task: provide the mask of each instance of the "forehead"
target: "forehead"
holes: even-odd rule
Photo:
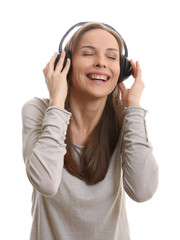
[[[113,48],[119,49],[118,43],[116,39],[112,34],[105,30],[101,29],[93,29],[84,33],[81,38],[77,45],[77,48],[82,46],[85,45],[97,47]]]

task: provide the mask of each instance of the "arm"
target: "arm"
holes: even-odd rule
[[[156,190],[158,185],[158,166],[155,159],[153,155],[153,150],[147,136],[147,132],[146,128],[145,119],[146,112],[144,109],[136,107],[125,108],[124,125],[124,134],[122,146],[122,158],[123,178],[124,188],[127,194],[134,200],[138,202],[142,202],[147,200],[151,198]]]
[[[26,167],[27,175],[34,188],[38,191],[43,195],[47,196],[51,196],[55,195],[57,191],[61,181],[62,172],[64,161],[64,156],[66,152],[66,146],[64,142],[67,128],[69,121],[70,113],[65,110],[58,107],[48,107],[41,99],[35,98],[25,104],[22,109],[23,131],[23,154],[24,160]]]
[[[54,62],[57,56],[56,52],[50,61],[46,66],[43,71],[46,83],[48,88],[50,99],[48,104],[39,99],[35,99],[25,104],[22,110],[23,128],[23,155],[26,166],[27,174],[30,181],[36,190],[40,192],[42,195],[49,196],[55,195],[59,187],[61,181],[62,171],[64,163],[64,156],[66,152],[66,146],[64,143],[66,132],[70,116],[70,113],[64,110],[64,105],[67,94],[67,75],[70,65],[70,60],[68,60],[64,69],[63,68],[63,64],[65,56],[65,52],[63,52],[57,65],[54,71]]]
[[[152,146],[148,140],[146,127],[145,120],[146,111],[140,107],[140,101],[142,93],[144,88],[144,84],[142,80],[140,64],[137,61],[136,64],[131,60],[130,62],[132,66],[133,70],[132,74],[135,79],[133,84],[130,89],[126,89],[125,85],[121,82],[119,85],[122,96],[122,100],[125,107],[124,116],[124,135],[122,145],[122,158],[123,178],[124,188],[129,196],[136,201],[140,202],[145,201],[152,197],[157,188],[158,182],[158,167],[155,159],[152,152]]]

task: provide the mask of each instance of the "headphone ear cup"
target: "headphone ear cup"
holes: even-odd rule
[[[64,61],[62,70],[63,70],[66,64],[67,60],[67,58],[70,58],[71,60],[71,55],[69,51],[66,51],[66,53]],[[61,54],[61,52],[60,52],[57,57],[54,63],[54,71],[55,69],[57,64],[60,58]],[[70,68],[71,70],[71,67]],[[70,70],[69,71],[70,73]],[[68,74],[69,74],[69,73],[68,72]]]
[[[118,83],[123,81],[127,79],[132,73],[132,67],[130,63],[130,62],[125,55],[123,55],[120,60],[120,77],[119,75]]]
[[[66,50],[66,54],[63,66],[63,70],[65,66],[68,58],[71,60],[71,54],[68,50]],[[68,80],[72,69],[72,61],[71,61],[70,68],[67,75],[67,78]]]

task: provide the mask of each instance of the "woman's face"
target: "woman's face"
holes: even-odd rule
[[[110,94],[115,87],[120,73],[119,52],[119,47],[117,41],[113,35],[106,31],[101,29],[94,29],[84,33],[77,45],[72,57],[72,75],[71,93],[77,93],[77,96],[81,96],[85,94],[86,97],[90,96],[96,98],[106,98],[108,94]]]

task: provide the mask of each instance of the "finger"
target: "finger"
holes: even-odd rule
[[[136,73],[136,77],[132,86],[132,87],[136,87],[135,86],[139,88],[137,89],[143,89],[145,87],[144,83],[142,79],[142,73],[140,65],[138,61],[136,63],[136,70],[137,68]]]
[[[46,75],[47,71],[46,66],[43,70],[44,77]]]
[[[56,51],[50,60],[49,63],[49,65],[53,65],[56,58],[57,58],[58,54]]]
[[[56,58],[58,54],[56,51],[50,60],[49,63],[54,62],[54,61]]]
[[[56,66],[56,69],[54,70],[58,70],[56,71],[61,72],[63,67],[64,62],[66,53],[67,52],[63,51],[62,52],[60,56],[60,58]]]
[[[141,69],[139,62],[137,60],[136,64],[137,72],[137,76],[140,77],[142,72]]]
[[[136,63],[136,74],[134,83],[138,82],[137,83],[143,82],[142,79],[142,73],[140,65],[138,61]]]
[[[48,64],[50,63],[48,63],[43,70],[44,77],[45,76],[46,76],[48,69]]]
[[[71,62],[72,61],[68,58],[67,57],[67,61],[65,66],[62,72],[66,74],[67,75],[70,68]]]
[[[136,75],[136,64],[135,63],[131,58],[130,63],[132,67],[132,75],[135,79]]]
[[[57,52],[55,53],[54,54],[47,65],[46,65],[45,69],[50,70],[48,71],[53,71],[55,59],[57,58],[58,54]]]

